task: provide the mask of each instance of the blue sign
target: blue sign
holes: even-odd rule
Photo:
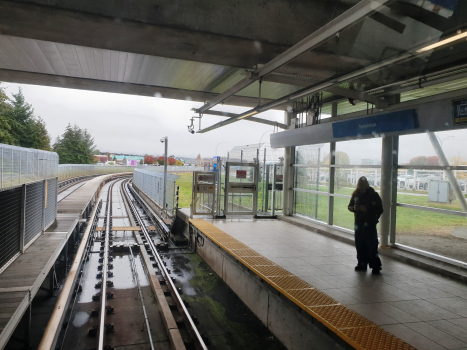
[[[389,132],[394,132],[414,129],[418,127],[417,114],[415,109],[408,110],[400,111],[390,113],[367,117],[338,122],[333,123],[332,127],[333,131],[333,138],[352,137],[357,137],[363,135],[379,134]]]
[[[464,98],[464,99],[452,101],[453,107],[453,113],[454,125],[467,125],[467,98]]]

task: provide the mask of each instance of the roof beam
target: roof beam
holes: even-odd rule
[[[341,96],[355,100],[361,101],[373,104],[378,110],[387,106],[387,104],[383,100],[373,95],[371,95],[361,91],[352,90],[339,87],[331,87],[324,90],[335,95]],[[285,76],[279,75],[271,74],[263,78],[263,81],[267,81],[286,84],[297,86],[306,87],[310,86],[314,83],[312,80]]]
[[[201,107],[196,112],[202,113],[220,103],[229,97],[245,88],[264,76],[270,73],[293,60],[302,54],[323,42],[355,22],[371,14],[390,0],[363,0],[307,37],[278,56],[253,72],[248,76]]]
[[[248,117],[243,119],[246,120],[250,121],[264,124],[279,127],[277,128],[287,129],[287,127],[285,124],[265,119],[253,117]],[[230,118],[234,118],[239,116],[239,114],[231,113],[220,111],[213,111],[209,110],[202,113],[205,115],[213,115],[225,117]]]
[[[383,67],[417,57],[423,56],[432,53],[429,51],[417,52],[417,48],[400,54],[399,54],[379,62],[374,63],[368,66],[340,76],[328,79],[324,81],[302,89],[260,106],[254,108],[239,115],[239,116],[223,121],[201,130],[197,133],[204,133],[232,123],[245,118],[268,110],[288,102],[294,101],[316,92],[327,90],[351,79],[365,75],[378,70]]]

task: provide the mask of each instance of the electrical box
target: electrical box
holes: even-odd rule
[[[430,180],[429,183],[428,193],[429,201],[432,202],[447,203],[451,203],[455,198],[454,193],[450,184],[448,181]]]

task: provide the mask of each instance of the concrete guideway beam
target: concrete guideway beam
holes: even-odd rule
[[[270,73],[293,60],[302,54],[326,40],[357,21],[371,14],[383,5],[390,0],[364,0],[351,8],[347,11],[319,29],[263,66],[252,73],[247,77],[197,110],[199,114],[209,109],[250,85],[255,81]]]

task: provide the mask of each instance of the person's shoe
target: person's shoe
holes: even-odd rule
[[[379,275],[381,270],[381,268],[375,268],[373,269],[372,270],[372,274],[375,275]]]
[[[355,271],[361,272],[365,272],[367,271],[367,267],[361,266],[362,265],[358,265],[355,267]]]

